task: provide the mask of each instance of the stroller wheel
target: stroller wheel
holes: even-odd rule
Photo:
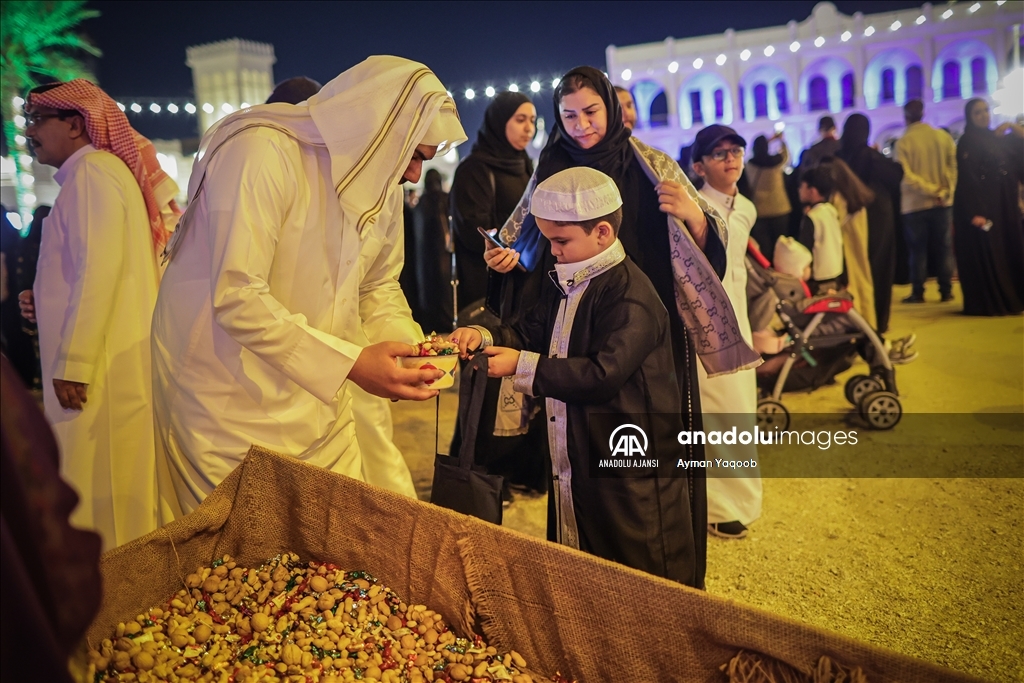
[[[883,391],[885,388],[882,384],[876,377],[864,375],[855,375],[848,380],[845,386],[844,392],[847,399],[853,406],[859,406],[863,398],[869,394],[874,392]]]
[[[902,416],[902,407],[898,397],[893,393],[885,391],[875,391],[864,396],[859,407],[861,417],[865,420],[872,429],[881,430],[892,429],[900,420]]]
[[[781,402],[770,399],[759,400],[757,411],[757,424],[761,429],[770,430],[776,428],[783,430],[787,430],[790,422],[790,416],[788,411]]]

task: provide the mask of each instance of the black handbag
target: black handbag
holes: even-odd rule
[[[433,481],[430,501],[434,504],[496,524],[501,524],[503,511],[502,500],[503,476],[488,474],[484,469],[474,464],[474,453],[487,382],[487,356],[479,352],[463,369],[460,385],[459,408],[459,423],[462,433],[461,447],[459,454],[445,455],[437,453],[435,432],[435,460]]]

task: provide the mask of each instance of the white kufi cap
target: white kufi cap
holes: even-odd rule
[[[623,204],[617,187],[610,177],[599,171],[586,167],[574,167],[552,175],[537,186],[532,197],[530,209],[534,216],[548,220],[570,222],[584,221],[602,217],[612,213]]]

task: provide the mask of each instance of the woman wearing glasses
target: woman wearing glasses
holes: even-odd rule
[[[613,178],[623,199],[622,221],[618,236],[627,253],[648,276],[669,314],[675,372],[680,390],[680,404],[665,407],[665,412],[680,411],[684,430],[702,430],[697,373],[697,355],[710,374],[727,374],[761,362],[741,337],[736,318],[720,280],[726,265],[724,222],[706,200],[697,193],[673,159],[631,137],[631,132],[623,125],[620,105],[612,85],[601,71],[590,67],[577,67],[564,75],[555,91],[556,126],[538,162],[537,169],[520,204],[499,233],[503,241],[514,248],[487,254],[488,266],[500,272],[509,272],[520,260],[535,278],[547,278],[551,260],[549,248],[529,211],[534,186],[564,169],[586,165]],[[678,530],[685,526],[685,539],[674,539],[670,568],[660,572],[663,576],[692,586],[703,587],[706,552],[706,498],[703,472],[690,471],[687,508],[678,510],[686,522],[672,526]],[[680,458],[703,460],[703,445],[680,447]],[[615,501],[609,501],[608,518],[615,518]],[[592,521],[576,518],[581,531]]]

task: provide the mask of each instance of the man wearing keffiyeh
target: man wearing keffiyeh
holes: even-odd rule
[[[157,255],[165,245],[178,211],[172,199],[178,189],[160,168],[152,144],[133,129],[114,101],[96,85],[78,78],[67,83],[39,86],[29,93],[25,109],[28,126],[26,132],[38,161],[58,168],[54,178],[61,188],[43,234],[34,289],[20,294],[23,316],[38,320],[45,411],[61,447],[61,474],[77,491],[82,501],[72,516],[72,523],[99,531],[108,550],[156,529],[156,463],[152,406],[150,330],[160,277]]]

